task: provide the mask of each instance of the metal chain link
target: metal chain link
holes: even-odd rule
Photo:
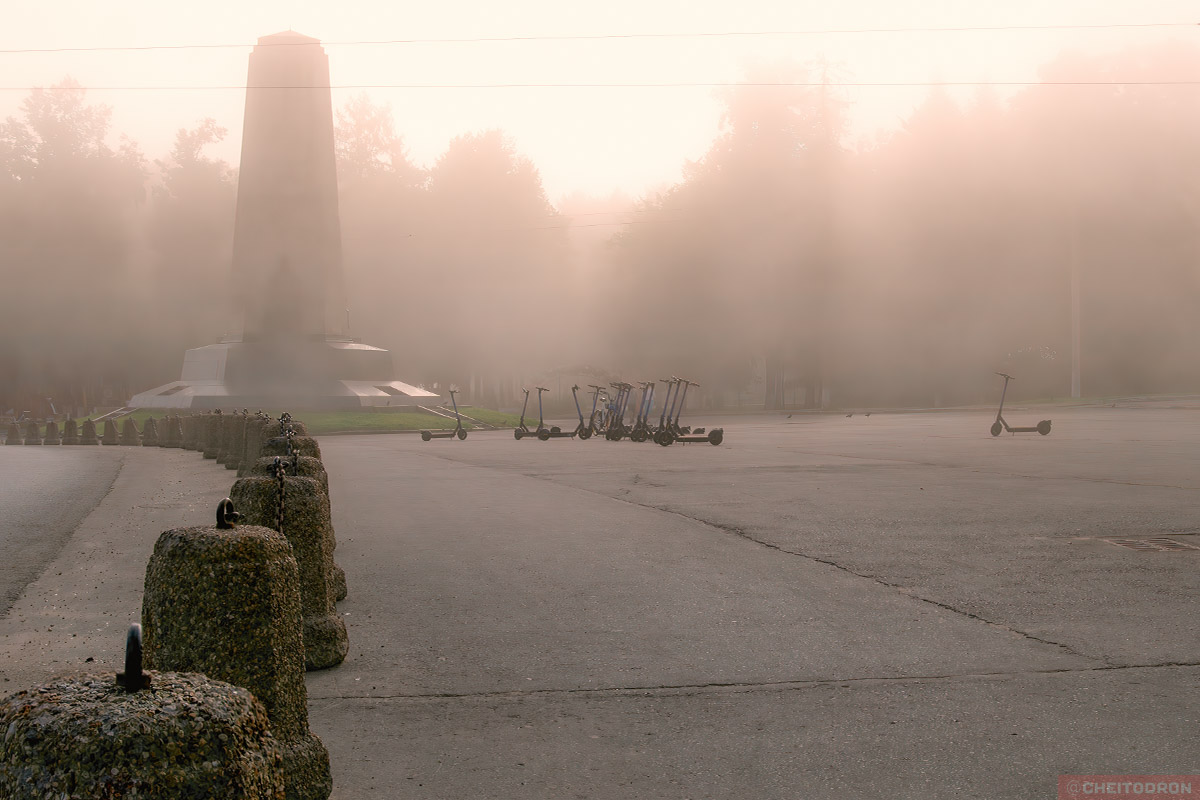
[[[276,456],[274,459],[274,471],[278,486],[278,502],[277,511],[276,528],[282,535],[284,528],[285,504],[285,482],[286,466],[283,458]]]
[[[294,476],[299,474],[299,455],[298,451],[295,447],[294,439],[296,435],[291,414],[285,411],[280,417],[281,431],[285,439],[286,455],[292,459],[292,467]]]

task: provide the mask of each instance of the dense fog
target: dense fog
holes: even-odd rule
[[[685,165],[682,181],[648,197],[546,197],[536,165],[500,130],[464,132],[427,168],[406,156],[404,130],[421,123],[362,94],[336,110],[341,223],[352,335],[392,351],[398,379],[431,387],[458,384],[474,403],[519,406],[521,386],[687,377],[701,383],[696,400],[708,406],[823,407],[945,406],[996,400],[1002,370],[1018,377],[1009,396],[1057,399],[1071,394],[1072,276],[1078,278],[1081,393],[1091,397],[1200,390],[1192,359],[1200,333],[1200,50],[1180,44],[1095,56],[1065,54],[1042,69],[1042,82],[1004,97],[984,86],[964,102],[940,86],[895,130],[866,145],[847,141],[847,103],[823,68],[781,63],[748,72],[746,85],[724,90],[722,131],[703,158]],[[0,131],[0,409],[33,409],[48,396],[63,410],[124,403],[132,394],[177,378],[184,349],[210,344],[235,327],[230,271],[237,168],[207,154],[238,120],[197,120],[168,154],[148,155],[110,126],[108,109],[69,85],[33,91]]]

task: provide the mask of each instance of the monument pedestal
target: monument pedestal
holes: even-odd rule
[[[205,410],[226,407],[343,410],[413,406],[439,402],[440,395],[390,378],[393,373],[390,351],[346,339],[327,337],[321,339],[247,342],[232,341],[186,350],[180,380],[135,395],[128,403],[130,407]]]

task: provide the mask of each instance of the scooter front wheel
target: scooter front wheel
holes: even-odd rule
[[[519,428],[514,429],[514,438],[517,440],[521,440],[524,434],[524,432]]]
[[[467,431],[464,429],[459,429],[457,432],[457,437],[461,440],[465,440],[467,437]]]
[[[1002,424],[998,421],[993,423],[990,429],[990,432],[993,437],[997,437],[1001,433],[1003,429]]]
[[[537,434],[537,438],[542,441],[546,441],[551,438],[551,434],[550,430],[542,428],[538,430]]]
[[[585,440],[590,438],[592,434],[591,428],[585,427],[578,430],[578,436],[581,440]]]

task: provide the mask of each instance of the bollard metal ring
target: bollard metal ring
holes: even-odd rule
[[[142,628],[140,624],[134,622],[130,627],[127,637],[125,663],[125,671],[116,675],[116,683],[129,692],[136,692],[152,685],[150,676],[142,672]]]
[[[235,510],[230,498],[226,497],[218,505],[216,513],[216,527],[219,529],[232,529],[240,518],[240,513]]]

